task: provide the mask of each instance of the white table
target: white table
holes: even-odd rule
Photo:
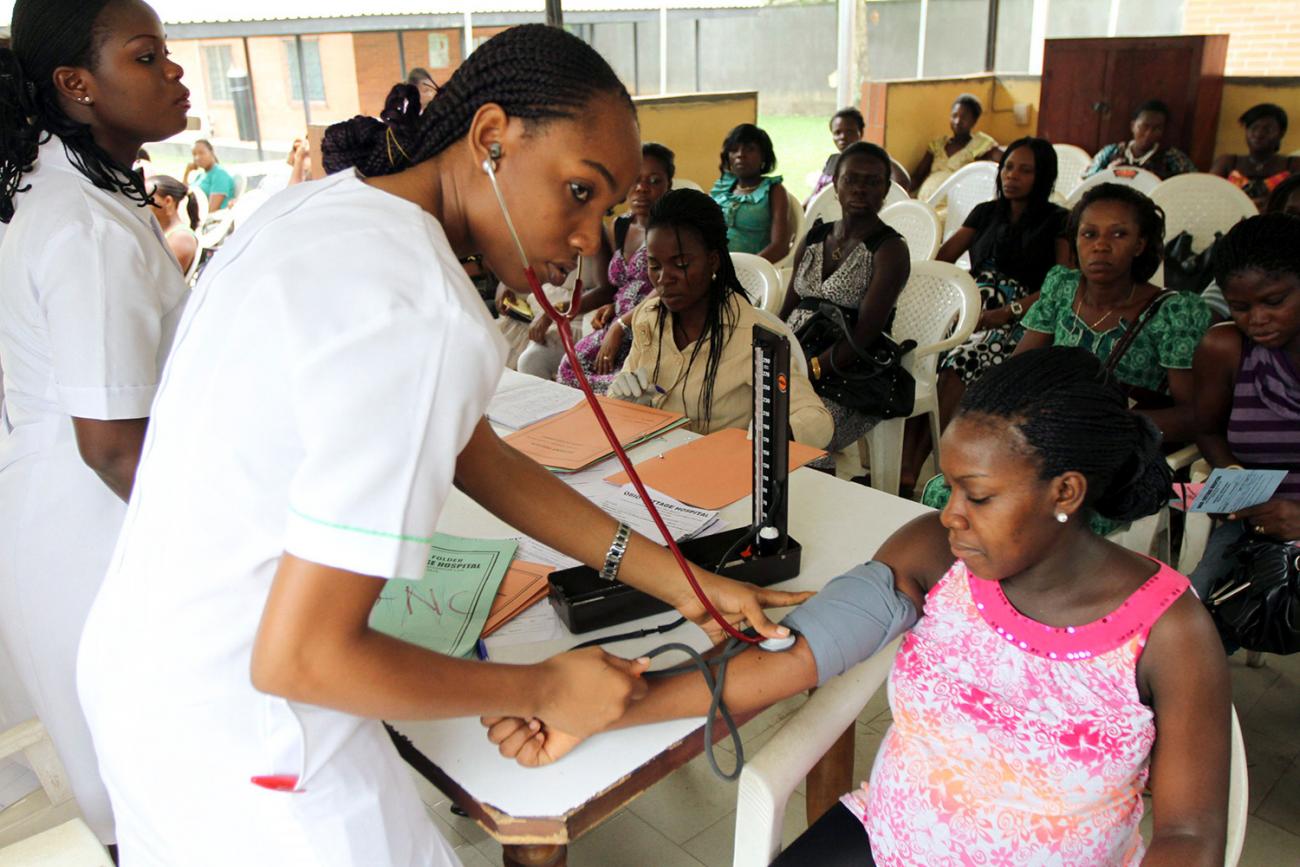
[[[390,723],[415,748],[404,753],[411,763],[506,847],[507,864],[564,864],[566,845],[703,750],[703,717],[605,733],[589,739],[563,760],[543,769],[526,769],[500,757],[476,718]],[[895,529],[928,509],[921,505],[803,467],[790,475],[789,533],[803,545],[801,574],[777,587],[794,590],[819,590],[829,579],[866,560]],[[439,523],[439,531],[470,537],[507,537],[518,533],[459,492],[454,492]],[[679,615],[670,612],[576,637],[496,649],[492,661],[525,663],[547,658],[583,640],[669,622]],[[702,650],[709,645],[702,630],[689,623],[667,634],[610,645],[609,650],[629,659],[669,641],[681,641]],[[678,429],[630,452],[635,463],[696,436]],[[749,525],[750,505],[748,497],[722,510],[719,516],[736,526]]]

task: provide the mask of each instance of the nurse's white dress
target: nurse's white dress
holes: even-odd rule
[[[350,173],[287,189],[263,206],[210,265],[191,299],[160,387],[123,533],[85,632],[79,663],[80,689],[117,815],[123,865],[340,865],[455,865],[458,859],[436,831],[380,722],[259,693],[250,682],[251,648],[281,552],[369,576],[421,576],[438,516],[452,483],[456,458],[483,413],[503,367],[505,345],[434,218],[410,202],[377,190]],[[260,789],[250,778],[273,773],[298,777],[296,793]]]
[[[71,417],[106,420],[148,417],[159,374],[188,290],[151,212],[123,195],[98,189],[71,164],[57,136],[41,146],[36,170],[22,178],[32,189],[17,195],[17,210],[0,249],[0,365],[4,379],[4,413],[0,415],[0,636],[35,710],[52,738],[84,816],[102,840],[113,840],[112,816],[76,693],[75,672],[77,646],[84,620],[107,567],[126,507],[79,457]]]

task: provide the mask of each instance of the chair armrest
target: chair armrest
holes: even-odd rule
[[[854,723],[866,704],[887,678],[899,645],[900,638],[876,654],[814,692],[810,698],[745,766],[739,781],[733,867],[766,867],[780,850],[783,816],[791,793],[814,765],[847,728]]]
[[[1201,459],[1200,453],[1196,445],[1192,444],[1184,447],[1166,456],[1167,462],[1172,469],[1176,470],[1188,467]]]

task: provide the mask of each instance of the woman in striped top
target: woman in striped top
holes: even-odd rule
[[[1284,540],[1300,540],[1300,219],[1287,214],[1268,214],[1246,220],[1234,227],[1216,248],[1216,273],[1233,321],[1216,326],[1207,332],[1196,354],[1193,365],[1199,449],[1212,466],[1284,469],[1289,473],[1270,501],[1233,514],[1213,532],[1200,564],[1190,577],[1202,598],[1234,564],[1226,549],[1250,528],[1258,534]]]

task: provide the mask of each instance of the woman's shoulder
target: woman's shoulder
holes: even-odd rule
[[[1198,357],[1212,364],[1235,370],[1239,366],[1246,347],[1246,340],[1240,329],[1232,322],[1221,322],[1210,327],[1203,336],[1198,347]]]
[[[1166,298],[1151,321],[1151,326],[1182,326],[1197,327],[1202,333],[1208,329],[1212,318],[1212,312],[1208,304],[1198,294],[1180,291]],[[1157,287],[1153,287],[1157,295],[1161,291]]]
[[[986,153],[990,150],[999,147],[998,141],[990,135],[982,131],[973,131],[971,145],[977,154],[981,154]]]
[[[710,195],[716,199],[725,199],[730,197],[736,182],[735,176],[728,172],[723,172],[713,185],[710,191]]]
[[[1045,276],[1040,291],[1040,299],[1046,299],[1051,303],[1060,303],[1062,300],[1072,302],[1081,280],[1081,271],[1059,264],[1052,267]]]

